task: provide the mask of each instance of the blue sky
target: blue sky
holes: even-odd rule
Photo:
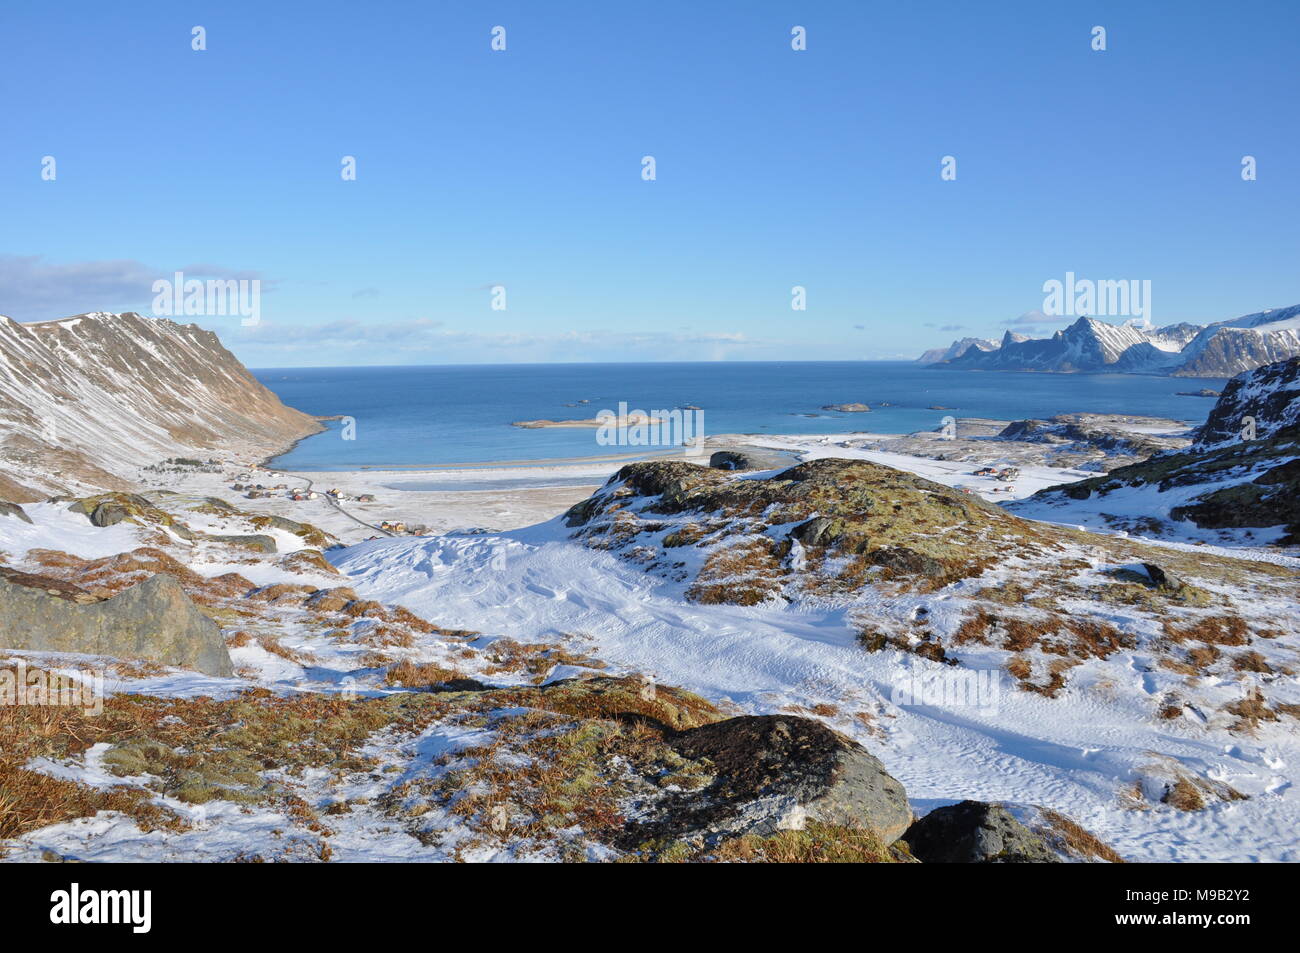
[[[1042,306],[1042,283],[1071,271],[1091,279],[1150,279],[1154,322],[1207,321],[1300,302],[1300,70],[1300,3],[1033,2],[393,3],[7,3],[0,7],[0,82],[6,105],[0,164],[0,313],[31,321],[89,310],[150,310],[152,281],[182,269],[189,276],[258,276],[263,282],[260,326],[214,316],[200,319],[252,366],[543,361],[897,358],[963,335],[999,336],[1009,326],[1045,335],[1058,326],[1020,318]],[[1257,157],[1258,181],[1241,181],[1241,156]],[[957,181],[940,180],[941,156],[957,157]],[[791,51],[790,28],[807,27],[808,50]],[[357,157],[357,181],[339,178],[342,156]],[[489,49],[491,27],[506,27],[507,51]],[[793,285],[807,288],[807,311],[790,310]],[[656,157],[657,181],[641,180],[641,156]],[[1090,49],[1092,26],[1107,28],[1107,51]],[[492,285],[506,287],[507,310],[490,309]],[[207,29],[207,50],[191,50],[192,26]],[[40,178],[43,156],[57,160],[55,181]]]

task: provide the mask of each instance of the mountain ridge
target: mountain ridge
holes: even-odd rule
[[[1022,338],[1009,332],[991,347],[960,346],[970,338],[955,342],[948,349],[930,349],[919,360],[924,364],[961,369],[1009,370],[1057,373],[1118,372],[1206,378],[1228,377],[1300,354],[1300,304],[1284,308],[1267,310],[1203,326],[1184,322],[1157,328],[1143,328],[1129,324],[1115,325],[1086,315],[1047,338]]]
[[[323,428],[314,417],[288,407],[258,381],[210,330],[134,313],[90,312],[62,319],[25,325],[0,315],[0,495],[15,502],[30,502],[52,494],[94,489],[130,489],[141,465],[174,457],[212,453],[266,457]]]

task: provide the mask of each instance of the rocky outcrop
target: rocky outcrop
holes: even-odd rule
[[[955,805],[936,809],[910,826],[902,837],[916,858],[924,863],[1043,863],[1060,862],[1058,858],[1043,838],[1030,830],[1001,805],[968,800]]]
[[[287,407],[244,368],[210,330],[134,314],[96,313],[36,324],[20,324],[0,315],[0,428],[7,436],[0,454],[0,486],[17,484],[46,496],[87,488],[129,490],[141,465],[181,455],[203,458],[213,451],[266,457],[323,428],[315,418]]]
[[[182,539],[190,540],[194,538],[193,532],[182,522],[176,519],[169,513],[157,507],[146,497],[129,493],[113,492],[78,499],[68,506],[68,511],[86,515],[92,524],[98,527],[106,527],[128,522],[143,526],[151,526],[168,529]]]
[[[711,468],[727,470],[764,470],[791,466],[796,462],[791,456],[780,451],[757,448],[745,448],[730,450],[719,450],[710,456],[709,464]]]
[[[1014,805],[967,800],[957,804],[938,808],[913,823],[901,838],[921,863],[1053,863],[1067,861],[1124,862],[1115,851],[1092,834],[1061,814],[1032,805]]]
[[[1153,520],[1187,521],[1207,530],[1284,528],[1280,543],[1300,542],[1300,357],[1250,371],[1231,379],[1188,451],[1158,454],[1143,462],[1112,470],[1105,476],[1041,490],[1025,504],[1030,513],[1036,501],[1056,508],[1083,501],[1118,512],[1133,509],[1130,497],[1143,494],[1142,510]],[[1242,439],[1250,434],[1246,418],[1252,418],[1254,439]],[[1152,502],[1150,488],[1160,495]]]
[[[101,655],[125,659],[144,659],[224,677],[233,674],[231,661],[218,627],[195,607],[174,577],[160,573],[103,601],[69,583],[11,571],[0,578],[0,646],[16,649]]]
[[[690,584],[687,597],[701,603],[755,604],[772,599],[794,599],[823,587],[840,591],[866,583],[908,577],[928,589],[982,572],[993,560],[992,552],[1012,553],[1028,525],[980,497],[867,461],[822,458],[759,476],[744,476],[676,461],[655,461],[624,466],[598,493],[567,511],[567,522],[577,538],[597,548],[627,553],[644,568]],[[700,567],[692,580],[678,550],[688,544],[697,550],[691,564]]]
[[[710,844],[727,837],[749,834],[770,835],[782,830],[799,830],[809,822],[870,831],[885,845],[894,842],[907,828],[913,818],[903,786],[887,772],[882,764],[859,744],[812,719],[779,715],[737,717],[680,732],[668,738],[668,745],[683,758],[702,764],[710,780],[696,791],[671,794],[650,806],[646,816],[629,826],[623,838],[628,845],[663,839]]]
[[[277,547],[274,538],[264,534],[251,534],[237,535],[212,535],[203,537],[213,542],[217,542],[248,549],[258,552],[269,554],[277,552]]]
[[[1241,441],[1249,418],[1254,420],[1253,430],[1256,439],[1266,439],[1292,429],[1300,429],[1300,356],[1260,367],[1231,379],[1208,416],[1206,422],[1196,433],[1196,445],[1200,450]]]
[[[31,519],[19,504],[13,503],[0,500],[0,516],[15,518],[30,524],[33,523]]]
[[[1157,419],[1120,415],[1077,413],[1057,415],[1047,420],[1027,419],[1012,422],[997,435],[1000,440],[1034,443],[1048,443],[1079,452],[1098,450],[1108,454],[1144,458],[1160,452],[1185,448],[1190,442],[1186,437],[1145,433],[1138,429],[1145,425],[1169,425],[1174,422]]]

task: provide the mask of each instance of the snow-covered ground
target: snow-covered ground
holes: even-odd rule
[[[207,578],[233,569],[259,585],[283,581],[352,586],[361,597],[402,605],[445,627],[482,631],[481,646],[499,638],[561,644],[609,663],[612,674],[637,673],[693,691],[738,713],[813,712],[872,751],[905,786],[917,813],[965,798],[1021,802],[1057,809],[1094,832],[1128,859],[1152,861],[1300,861],[1300,797],[1295,791],[1300,742],[1290,720],[1261,725],[1258,737],[1210,730],[1191,715],[1167,721],[1152,716],[1153,700],[1175,680],[1141,650],[1075,667],[1067,687],[1054,700],[1018,689],[993,654],[975,648],[962,661],[991,679],[976,705],[912,704],[908,693],[938,684],[953,669],[909,653],[863,651],[857,620],[864,612],[902,620],[923,605],[938,625],[952,625],[962,610],[953,596],[882,597],[867,591],[845,604],[701,605],[686,601],[683,583],[666,581],[617,556],[572,541],[557,512],[590,494],[619,464],[587,464],[474,472],[472,479],[516,484],[480,490],[431,490],[439,481],[461,487],[466,471],[311,474],[317,485],[384,494],[376,512],[345,503],[349,513],[460,528],[487,525],[506,531],[372,539],[329,554],[346,578],[307,579],[272,565],[223,564],[176,541],[183,562]],[[120,815],[78,819],[30,834],[10,859],[35,859],[47,850],[87,859],[215,858],[254,848],[288,823],[273,810],[167,803],[194,824],[190,832],[144,834]],[[292,627],[282,644],[301,658],[287,659],[252,643],[231,650],[243,678],[217,679],[176,670],[119,680],[108,689],[178,697],[227,697],[253,684],[281,693],[354,690],[361,647]],[[810,458],[833,456],[873,461],[1001,501],[1092,474],[1026,466],[1009,493],[995,480],[971,477],[972,465],[841,446],[844,437],[771,437],[753,442]],[[139,527],[98,528],[58,503],[27,507],[37,526],[0,516],[0,550],[17,560],[32,548],[58,549],[91,559],[140,546]],[[381,815],[363,812],[329,820],[335,857],[362,861],[444,857],[391,827]],[[228,492],[219,474],[178,476],[170,488],[231,498],[239,506],[309,521],[348,540],[362,536],[347,514],[324,501],[241,500]],[[1124,797],[1137,786],[1158,789],[1178,769],[1228,784],[1250,797],[1189,812]],[[432,759],[469,742],[455,725],[438,725],[416,738],[374,742],[395,776],[433,772]],[[292,781],[309,801],[387,787],[361,775],[344,784],[308,773]],[[80,763],[36,766],[94,784],[108,781],[94,748]],[[447,661],[458,646],[430,635],[406,653],[415,661]],[[1277,562],[1289,556],[1197,548]],[[1236,687],[1209,677],[1204,691],[1231,693]],[[361,674],[361,692],[388,691]],[[260,482],[294,484],[294,475],[269,475]],[[196,527],[212,532],[240,530],[214,522]],[[556,666],[550,680],[576,674],[570,666]],[[300,847],[305,858],[318,846],[308,839]],[[447,818],[449,845],[456,843],[453,819]],[[284,547],[296,545],[287,533],[275,534]],[[488,852],[475,859],[513,859]]]
[[[906,471],[948,486],[965,489],[993,502],[1022,499],[1046,487],[1096,476],[1095,472],[1039,466],[1021,465],[1012,460],[1003,460],[997,443],[989,443],[988,459],[976,465],[968,461],[949,461],[878,450],[864,449],[856,445],[874,439],[891,439],[888,435],[841,434],[811,437],[799,436],[753,437],[750,442],[755,446],[791,451],[802,461],[829,457],[864,460]],[[1010,484],[991,476],[977,477],[972,472],[981,465],[1017,465],[1021,474]]]
[[[1054,700],[1019,691],[1005,679],[993,705],[971,707],[899,705],[894,694],[942,675],[948,667],[903,653],[862,651],[847,609],[705,606],[686,603],[681,585],[656,579],[615,557],[568,541],[559,520],[501,535],[371,541],[352,547],[334,558],[360,592],[438,615],[444,624],[475,626],[525,640],[554,642],[580,638],[584,647],[610,662],[755,713],[830,704],[838,712],[829,722],[864,743],[906,787],[918,812],[962,798],[1030,802],[1064,812],[1135,861],[1300,861],[1300,799],[1294,790],[1300,743],[1291,727],[1270,726],[1256,739],[1208,734],[1198,725],[1153,720],[1150,711],[1157,680],[1138,655],[1122,667],[1093,660],[1076,670],[1069,688]],[[1122,792],[1167,772],[1169,759],[1237,788],[1251,799],[1213,804],[1199,812],[1182,812],[1166,806],[1125,807]],[[941,600],[931,612],[946,612]]]

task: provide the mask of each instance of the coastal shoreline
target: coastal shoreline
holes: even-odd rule
[[[625,465],[644,460],[682,460],[707,466],[714,451],[758,451],[768,458],[787,456],[789,465],[824,456],[840,456],[867,460],[902,469],[947,485],[978,484],[972,491],[993,500],[1020,498],[1041,487],[1084,478],[1088,473],[1045,467],[1027,471],[1025,482],[1012,493],[991,481],[975,481],[970,475],[972,464],[853,447],[855,443],[895,439],[891,436],[851,432],[826,436],[738,434],[710,436],[702,453],[686,455],[681,448],[648,448],[644,453],[413,466],[300,470],[275,467],[269,457],[242,472],[236,465],[221,473],[179,473],[151,481],[155,488],[230,498],[233,483],[263,485],[272,495],[255,499],[259,510],[317,524],[349,544],[371,537],[382,523],[402,523],[435,534],[472,530],[510,531],[548,521],[590,496]],[[315,500],[293,501],[287,494],[306,485],[321,494]],[[375,502],[358,502],[357,497],[373,493]],[[987,457],[1001,456],[1002,447],[991,447]],[[343,499],[328,498],[327,490],[337,490]]]

